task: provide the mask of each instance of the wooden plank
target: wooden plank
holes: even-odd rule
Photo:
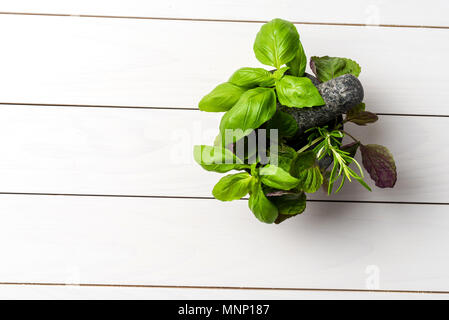
[[[2,153],[0,160],[0,192],[33,192],[56,193],[206,197],[211,196],[211,189],[222,175],[206,171],[194,162],[192,154],[193,145],[202,143],[211,145],[218,129],[220,115],[189,110],[115,109],[107,108],[78,108],[19,106],[1,106],[0,111],[0,146]],[[431,117],[403,117],[381,116],[378,123],[365,127],[347,126],[348,131],[361,138],[364,143],[376,143],[386,145],[393,153],[397,161],[399,179],[395,189],[375,189],[370,193],[355,183],[347,185],[341,193],[329,197],[323,192],[313,195],[313,199],[331,199],[389,201],[447,202],[447,195],[449,191],[449,150],[435,147],[445,145],[445,133],[449,122],[449,118]],[[368,177],[368,184],[374,185]]]
[[[203,22],[53,17],[0,15],[0,28],[13,31],[0,34],[3,47],[0,103],[81,104],[193,108],[197,106],[198,101],[216,85],[227,80],[233,71],[243,66],[259,66],[252,53],[252,43],[261,24],[249,23]],[[447,30],[427,29],[340,27],[331,26],[298,25],[308,55],[329,55],[350,57],[358,61],[364,68],[360,77],[365,89],[365,100],[370,109],[377,112],[392,113],[449,115],[446,103],[449,99],[445,76],[449,71],[445,53],[449,51]]]
[[[201,286],[236,286],[240,287],[413,290],[449,291],[448,263],[449,241],[448,237],[449,217],[446,206],[401,205],[395,204],[308,203],[308,213],[277,226],[260,223],[248,210],[246,201],[222,203],[213,200],[35,196],[1,195],[0,200],[0,238],[2,257],[0,268],[0,282],[84,283]]]
[[[281,17],[294,21],[371,24],[401,24],[424,25],[438,25],[449,26],[445,13],[449,8],[446,0],[433,0],[425,2],[414,0],[379,1],[361,0],[351,0],[339,1],[323,0],[318,3],[304,0],[261,1],[251,0],[242,2],[237,0],[223,1],[195,0],[187,2],[182,0],[150,1],[129,0],[125,2],[117,0],[84,0],[72,1],[42,0],[38,1],[28,0],[5,0],[0,7],[0,11],[9,11],[35,13],[108,15],[117,16],[158,17],[208,19],[270,20],[274,17]]]
[[[21,300],[26,299],[63,300],[67,299],[71,300],[84,299],[117,299],[124,300],[147,299],[155,300],[178,299],[186,299],[190,300],[201,299],[213,300],[234,299],[291,300],[307,300],[311,299],[330,300],[342,300],[346,299],[367,300],[400,300],[404,299],[411,300],[440,300],[449,298],[449,294],[402,293],[390,292],[356,292],[334,291],[316,291],[308,290],[304,291],[288,290],[250,290],[222,289],[200,289],[168,288],[117,287],[79,286],[25,285],[0,285],[0,299],[6,299]]]

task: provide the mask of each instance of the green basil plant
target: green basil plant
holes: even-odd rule
[[[298,124],[295,119],[281,108],[318,108],[326,103],[315,85],[305,72],[307,60],[297,29],[291,22],[276,18],[262,26],[255,39],[253,48],[257,60],[271,69],[244,67],[234,72],[227,82],[219,85],[199,101],[199,110],[210,112],[224,112],[220,122],[218,134],[213,146],[199,145],[194,147],[194,160],[206,170],[226,174],[213,188],[212,193],[215,198],[222,201],[237,200],[249,195],[248,206],[258,220],[267,223],[279,223],[304,211],[306,207],[306,194],[314,193],[324,188],[329,195],[340,190],[346,181],[355,180],[367,189],[372,191],[365,181],[362,167],[354,158],[357,151],[361,150],[362,164],[379,188],[394,187],[397,177],[395,162],[390,152],[383,146],[372,144],[363,145],[359,140],[342,128],[347,121],[362,126],[377,121],[379,117],[365,109],[365,103],[359,104],[346,113],[345,117],[331,123],[306,130],[298,137]],[[310,60],[310,67],[319,82],[325,82],[346,74],[358,77],[361,71],[360,66],[354,61],[346,58],[313,56]],[[349,144],[342,145],[345,135],[355,141]],[[293,138],[302,142],[298,148],[298,143],[291,143]]]

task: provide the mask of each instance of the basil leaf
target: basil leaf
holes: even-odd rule
[[[301,42],[299,40],[299,48],[296,54],[294,59],[288,63],[287,64],[288,67],[290,67],[290,73],[294,76],[301,77],[304,75],[307,63],[307,58],[306,56]]]
[[[342,71],[345,72],[340,75],[347,74],[351,74],[357,77],[360,75],[361,69],[360,65],[355,61],[347,58],[342,58],[345,60],[346,64],[345,69]]]
[[[278,214],[289,215],[294,215],[302,213],[305,209],[306,205],[306,195],[302,192],[300,193],[291,194],[287,194],[280,196],[272,197],[268,198],[275,204],[278,209]]]
[[[303,191],[309,193],[314,193],[319,189],[323,182],[323,177],[319,168],[316,162],[316,154],[312,151],[299,153],[292,163],[291,167],[291,171],[292,176],[297,177],[299,181],[298,188]]]
[[[367,145],[362,145],[360,146],[362,158],[362,162],[365,168],[369,173],[371,178],[375,181],[375,185],[381,188],[393,188],[397,180],[397,175],[395,162],[393,157],[389,150],[385,147],[381,145],[373,144],[369,144]]]
[[[319,190],[319,189],[323,182],[323,177],[320,170],[318,166],[315,166],[311,168],[301,172],[298,177],[300,181],[298,185],[298,188],[303,191],[309,193],[313,193]]]
[[[256,37],[253,49],[258,60],[263,64],[276,67],[277,70],[283,65],[294,59],[299,47],[299,35],[295,26],[290,22],[280,19],[274,19],[262,26]]]
[[[310,61],[310,65],[311,69],[318,79],[322,82],[327,81],[336,77],[335,74],[339,72],[344,69],[346,63],[344,59],[338,58],[334,58],[327,56],[321,57],[313,56]]]
[[[296,215],[289,215],[279,214],[277,218],[274,223],[277,224],[279,224],[286,220],[295,216]]]
[[[194,158],[197,163],[201,165],[204,169],[208,171],[212,171],[222,173],[227,172],[231,170],[242,170],[251,167],[245,164],[229,150],[224,148],[219,147],[215,147],[204,145],[195,145],[194,148]]]
[[[214,142],[214,147],[222,147],[222,138],[220,133],[215,137]]]
[[[277,166],[287,172],[290,172],[291,165],[296,156],[296,151],[292,148],[284,144],[280,144],[278,147],[277,158],[278,163]],[[270,163],[273,163],[273,157],[277,155],[270,154]]]
[[[278,110],[275,114],[266,124],[266,130],[274,129],[278,129],[278,136],[285,137],[293,137],[299,128],[298,124],[294,118],[289,114],[285,112]]]
[[[259,220],[266,223],[273,223],[278,216],[278,210],[276,206],[268,200],[263,191],[262,187],[260,183],[253,184],[248,203],[250,209]]]
[[[304,171],[311,168],[315,165],[316,159],[316,155],[314,151],[310,150],[311,151],[306,151],[298,154],[295,158],[293,162],[291,167],[290,174],[295,177],[298,177],[300,172]]]
[[[241,97],[241,98],[232,109],[225,113],[220,122],[220,132],[222,137],[228,141],[231,138],[229,131],[226,137],[226,130],[233,130],[232,135],[233,141],[237,141],[250,133],[253,129],[257,128],[271,118],[276,111],[276,97],[273,89],[260,87],[246,91]]]
[[[361,111],[361,112],[354,114],[351,115],[347,117],[347,121],[354,123],[361,126],[365,125],[369,123],[373,123],[377,121],[379,117],[375,114],[367,111]]]
[[[220,84],[216,87],[208,94],[202,98],[199,104],[199,108],[201,111],[214,112],[223,112],[228,110],[232,108],[240,98],[242,94],[247,90],[228,82]]]
[[[289,67],[281,67],[281,68],[274,71],[272,75],[275,80],[279,80],[280,79],[284,76],[285,72],[289,70]]]
[[[299,182],[299,180],[289,174],[288,172],[277,166],[271,165],[269,164],[259,170],[261,182],[270,187],[283,190],[289,190],[297,186]]]
[[[259,86],[266,87],[270,87],[274,86],[275,82],[272,74],[268,71],[262,68],[252,68],[246,67],[238,70],[233,74],[229,80],[229,82],[241,87],[253,88]]]
[[[298,77],[286,75],[276,83],[276,89],[279,102],[283,105],[290,107],[295,107],[300,108],[305,107],[320,106],[325,104],[325,103],[318,90],[313,84],[311,80],[305,77]]]
[[[310,65],[312,70],[318,79],[322,82],[324,82],[340,76],[346,74],[352,74],[357,77],[358,77],[361,71],[361,67],[354,61],[346,58],[332,57],[327,56],[321,57],[313,56],[311,58]]]
[[[248,194],[251,189],[252,183],[256,179],[246,172],[239,173],[227,175],[219,180],[219,181],[214,187],[212,191],[213,196],[217,199],[223,201],[229,201],[241,199],[243,197]]]

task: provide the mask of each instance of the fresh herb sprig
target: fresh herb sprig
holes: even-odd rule
[[[352,177],[368,190],[372,191],[370,187],[363,180],[364,176],[363,171],[360,165],[350,154],[350,153],[341,149],[342,139],[345,135],[345,132],[337,129],[329,131],[327,127],[318,128],[318,127],[307,130],[312,132],[308,137],[310,145],[314,145],[314,141],[320,141],[313,149],[316,154],[317,159],[320,160],[327,156],[331,157],[333,161],[332,169],[330,171],[328,182],[328,194],[331,194],[333,189],[334,183],[340,179],[340,184],[335,192],[340,191],[347,179],[350,183]],[[357,167],[360,173],[360,175],[350,168],[350,163],[354,163]]]
[[[379,119],[375,114],[365,110],[365,104],[361,103],[350,110],[344,119],[336,124],[317,127],[308,130],[298,138],[299,122],[282,108],[306,108],[324,106],[325,102],[317,88],[305,73],[307,59],[296,28],[292,23],[281,19],[275,19],[262,26],[256,37],[253,48],[256,57],[262,64],[276,68],[270,71],[260,68],[243,67],[234,72],[227,82],[222,83],[201,99],[198,109],[209,112],[225,112],[220,122],[219,133],[213,146],[194,146],[194,158],[205,170],[224,173],[235,170],[240,172],[226,175],[214,186],[212,193],[217,200],[226,201],[237,200],[249,194],[248,206],[260,221],[267,223],[279,223],[304,211],[306,207],[306,193],[315,193],[324,185],[330,195],[333,191],[334,185],[339,183],[335,193],[340,191],[346,181],[355,180],[371,191],[364,179],[362,167],[355,159],[356,152],[360,148],[364,166],[378,187],[393,187],[397,179],[396,166],[390,152],[383,146],[370,144],[365,145],[342,128],[347,121],[360,126],[375,122]],[[310,68],[320,82],[325,82],[346,74],[351,74],[357,78],[362,68],[354,61],[346,58],[326,57],[311,57]],[[251,139],[264,140],[265,136],[259,134],[260,129],[269,130],[275,129],[279,136],[275,139],[271,136],[267,137],[273,143],[265,150],[249,145]],[[306,142],[296,150],[289,144],[292,140],[305,138]],[[247,149],[242,158],[237,151],[239,143]],[[347,145],[342,145],[342,140],[346,135],[355,141]],[[269,160],[264,162],[260,156],[262,150]]]

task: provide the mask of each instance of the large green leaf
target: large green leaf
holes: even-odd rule
[[[314,151],[307,151],[299,154],[294,160],[291,165],[291,169],[290,173],[299,180],[298,187],[301,190],[308,193],[314,193],[319,189],[323,182],[323,177],[319,168],[316,162],[316,157]]]
[[[356,62],[350,59],[344,58],[324,56],[322,57],[312,56],[310,62],[311,68],[314,73],[321,82],[324,82],[340,76],[346,74],[352,74],[357,77],[358,77],[361,71],[360,65]]]
[[[276,89],[279,102],[283,105],[290,107],[295,107],[300,108],[305,107],[320,106],[325,104],[325,103],[318,90],[313,84],[311,80],[305,77],[298,77],[286,75],[276,83]]]
[[[315,152],[311,150],[312,151],[307,151],[299,153],[295,158],[291,166],[290,174],[295,177],[298,177],[299,173],[303,171],[311,168],[315,165],[316,161],[316,156]]]
[[[268,186],[274,188],[284,190],[289,190],[297,186],[299,182],[299,180],[289,174],[288,172],[277,166],[269,164],[259,170],[260,178],[263,183]]]
[[[356,61],[346,58],[342,58],[345,60],[346,64],[345,69],[341,75],[346,74],[351,74],[357,77],[360,75],[361,71],[361,67]]]
[[[262,68],[252,68],[246,67],[237,70],[231,77],[229,80],[229,82],[241,87],[253,88],[259,86],[265,87],[269,87],[274,86],[275,82],[274,78],[270,72]]]
[[[282,67],[274,71],[272,75],[275,80],[279,80],[280,79],[284,76],[285,72],[287,72],[290,68],[287,66],[283,67]]]
[[[256,37],[254,45],[254,51],[257,59],[263,64],[276,67],[278,69],[283,65],[294,59],[299,47],[299,35],[295,26],[290,22],[280,19],[274,19],[262,26]]]
[[[283,137],[293,137],[299,128],[298,124],[294,118],[289,114],[285,112],[278,110],[275,114],[266,124],[266,130],[274,129],[278,129],[278,136]]]
[[[223,173],[232,170],[242,170],[251,167],[245,164],[229,150],[224,148],[219,147],[215,147],[204,145],[195,145],[194,148],[194,158],[196,162],[202,166],[205,170]]]
[[[241,96],[241,98],[232,109],[225,113],[220,122],[220,133],[223,139],[231,143],[240,139],[249,134],[252,130],[257,128],[271,118],[276,111],[276,98],[274,89],[268,88],[260,88],[250,89]],[[234,130],[230,132],[225,132],[228,130]]]
[[[297,187],[301,190],[308,193],[313,193],[317,191],[321,186],[323,182],[323,177],[320,170],[318,166],[315,166],[300,173],[299,174],[298,178],[300,181]]]
[[[287,172],[290,172],[291,165],[297,154],[295,150],[292,148],[286,145],[281,143],[282,144],[279,144],[277,149],[278,149],[276,153],[270,150],[270,154],[269,163],[272,164],[276,165],[282,169]],[[275,162],[275,157],[277,157],[277,165]]]
[[[290,67],[289,72],[294,76],[301,77],[304,75],[307,63],[307,59],[302,45],[300,41],[299,43],[299,48],[296,54],[294,59],[288,63],[287,64],[288,67]]]
[[[273,223],[278,216],[278,210],[276,206],[268,200],[263,191],[262,187],[260,183],[253,184],[248,203],[250,209],[259,220],[266,223]]]
[[[302,213],[306,207],[306,196],[302,191],[301,193],[287,194],[280,196],[270,197],[269,199],[275,204],[278,209],[278,214],[289,215],[294,215]]]
[[[219,181],[214,187],[212,191],[213,196],[217,199],[223,201],[228,201],[237,200],[243,197],[248,194],[251,189],[252,184],[256,179],[246,172],[239,173],[227,175],[219,180]]]
[[[278,211],[278,216],[274,223],[278,224],[281,223],[287,219],[288,219],[302,213],[306,207],[306,195],[302,192],[300,193],[296,193],[286,194],[279,196],[271,196],[267,198],[277,207]]]
[[[227,111],[233,107],[237,102],[240,98],[242,94],[247,90],[228,82],[219,85],[213,89],[210,93],[203,97],[199,104],[199,108],[201,111],[214,112],[222,112]]]
[[[215,138],[214,140],[214,144],[212,144],[216,147],[222,147],[222,141],[223,143],[222,138],[220,132]]]

